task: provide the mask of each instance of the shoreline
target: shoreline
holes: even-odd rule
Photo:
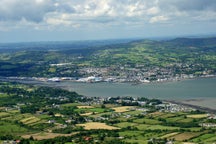
[[[26,84],[41,86],[46,86],[50,87],[59,88],[67,90],[69,90],[68,86],[62,85],[60,84],[66,82],[71,82],[73,81],[64,81],[56,82],[48,81],[43,81],[28,79],[12,79],[5,77],[0,77],[0,81],[7,82],[16,82]],[[162,98],[156,98],[163,101],[170,102],[175,104],[179,104],[193,108],[204,111],[216,113],[216,108],[206,107],[200,106],[199,104],[195,104],[191,103],[198,100],[198,99],[191,97],[193,98],[189,99],[188,100],[189,103],[186,103],[183,101],[170,100]],[[215,78],[215,76],[213,77],[201,77],[190,79],[184,79],[180,81],[190,80],[203,79],[211,78]],[[169,83],[175,82],[179,82],[177,81],[169,81]],[[156,83],[148,83],[146,84],[158,84],[158,82]],[[140,85],[145,85],[146,83],[140,83],[142,84],[137,84]],[[88,84],[92,84],[94,83],[82,83],[88,85]],[[75,83],[81,83],[83,82],[73,82]],[[83,96],[87,96],[91,97],[90,95],[85,95]],[[74,90],[75,92],[79,93],[78,91]],[[107,83],[109,82],[100,82],[103,83]],[[159,84],[165,83],[167,82],[164,82],[160,83]],[[128,83],[126,84],[130,84],[132,83]],[[112,81],[111,83],[109,84],[112,84]],[[113,82],[113,83],[117,83],[115,82]],[[205,97],[202,98],[205,99]],[[137,85],[132,85],[135,86]],[[199,98],[200,100],[200,97]]]
[[[195,105],[182,102],[173,100],[164,100],[162,101],[171,103],[185,106],[193,108],[198,110],[207,112],[212,113],[216,113],[216,109],[214,109],[206,107]]]
[[[7,81],[16,81],[20,82],[25,81],[33,82],[44,83],[56,83],[67,82],[84,83],[90,84],[95,83],[124,83],[134,85],[151,84],[161,84],[166,83],[179,82],[187,80],[205,79],[208,78],[216,78],[216,75],[202,75],[204,76],[194,77],[182,77],[169,79],[161,81],[151,81],[147,82],[135,81],[122,81],[118,79],[117,79],[114,81],[106,81],[102,80],[100,81],[79,81],[72,77],[68,78],[60,77],[50,78],[46,78],[28,77],[6,77],[0,76],[0,81],[4,80]]]

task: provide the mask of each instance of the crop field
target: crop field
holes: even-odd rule
[[[2,121],[0,121],[0,135],[3,134],[11,134],[12,133],[17,134],[24,133],[28,131],[27,129],[15,124],[12,124],[8,122]]]
[[[112,108],[115,112],[119,112],[120,113],[130,111],[130,109],[135,108],[132,106],[121,106],[123,107],[118,107]]]
[[[176,135],[170,138],[173,138],[178,141],[184,141],[192,138],[200,135],[202,133],[198,132],[195,133],[191,132],[184,132],[186,133],[181,133]]]
[[[77,106],[77,108],[82,109],[91,109],[95,107],[91,106]]]
[[[185,119],[183,116],[178,116],[174,117],[168,118],[166,120],[169,122],[174,122],[179,121]]]
[[[200,135],[200,136],[193,139],[192,140],[192,141],[197,143],[202,142],[208,142],[209,139],[215,138],[216,141],[216,133],[214,134],[206,134]]]
[[[81,124],[77,124],[77,126],[83,126],[86,130],[97,129],[105,129],[110,130],[119,129],[119,128],[107,125],[105,123],[93,122],[88,122],[90,123]]]
[[[63,104],[60,106],[66,107],[70,107],[79,106],[81,104],[75,103],[65,103],[67,104]]]
[[[178,134],[180,133],[178,132],[173,132],[162,136],[161,138],[169,138]]]
[[[154,136],[155,137],[160,137],[161,134],[156,132],[150,132],[146,133],[141,131],[125,131],[123,132],[119,132],[119,135],[123,137],[125,137],[124,141],[132,143],[145,144],[147,144],[149,139],[150,139]]]
[[[188,118],[198,118],[196,119],[202,118],[206,118],[207,116],[207,114],[195,114],[193,115],[187,115]]]
[[[157,117],[164,115],[164,113],[160,112],[152,112],[154,113],[149,113],[148,116]]]
[[[180,120],[179,120],[176,122],[187,123],[192,122],[194,120],[191,118],[185,118]]]
[[[27,125],[30,124],[35,123],[39,121],[40,121],[40,119],[34,116],[26,118],[25,118],[21,120],[21,122]]]
[[[156,124],[160,124],[161,122],[157,120],[153,119],[144,118],[140,119],[137,119],[132,122],[143,124],[152,124],[152,125]]]
[[[0,112],[0,118],[4,118],[10,116],[10,113],[4,112]]]
[[[31,136],[35,139],[38,140],[49,139],[61,136],[70,136],[74,134],[62,134],[52,133],[42,132],[44,133],[39,133],[28,135],[24,135],[21,137],[26,138],[30,138]]]
[[[89,112],[80,114],[82,116],[88,116],[93,114],[93,112]]]
[[[131,110],[133,111],[128,111],[124,112],[124,114],[133,115],[143,114],[142,113],[144,112],[137,110]]]
[[[93,108],[90,107],[86,107],[88,108],[83,108],[75,109],[75,111],[80,113],[83,114],[92,112],[93,114],[93,112],[96,113],[102,113],[106,111],[106,109],[102,108],[97,108],[91,107]],[[83,107],[83,106],[82,105],[82,107]]]
[[[146,128],[148,129],[153,130],[161,129],[159,130],[177,130],[180,128],[178,127],[169,126],[157,125],[149,125],[150,126]],[[136,127],[141,130],[145,130],[146,129],[141,129],[142,125],[140,125]]]
[[[170,113],[165,113],[162,115],[160,115],[160,118],[168,118],[175,117],[177,115]]]
[[[10,115],[10,116],[2,119],[7,120],[18,121],[22,121],[20,120],[27,118],[34,116],[31,114],[12,114],[14,115]]]
[[[114,125],[121,128],[125,128],[129,126],[137,126],[138,124],[137,123],[127,122],[122,122]]]

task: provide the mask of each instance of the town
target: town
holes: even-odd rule
[[[82,68],[77,71],[83,76],[81,77],[53,77],[49,78],[45,77],[6,77],[7,79],[18,80],[29,80],[44,81],[57,82],[64,81],[83,82],[92,83],[103,82],[132,83],[136,84],[147,83],[154,83],[169,82],[178,81],[186,79],[192,79],[202,77],[202,78],[215,77],[216,75],[211,73],[211,71],[204,71],[198,75],[192,74],[173,74],[175,73],[171,69],[166,69],[157,67],[153,69],[147,69],[141,68],[143,69],[137,68],[129,68],[121,67],[119,68],[114,68],[116,69],[110,68]],[[62,66],[61,64],[58,65]]]

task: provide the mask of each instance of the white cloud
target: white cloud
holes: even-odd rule
[[[125,25],[129,26],[150,23],[158,23],[162,24],[165,22],[173,23],[171,22],[177,22],[180,20],[184,20],[184,22],[191,22],[191,20],[204,21],[216,21],[216,5],[215,0],[146,0],[1,0],[0,11],[0,23],[11,23],[11,26],[0,24],[0,29],[10,29],[12,24],[16,28],[23,27],[32,25],[38,29],[41,27],[45,28],[63,26],[75,28],[84,27],[92,25]]]
[[[151,15],[155,15],[159,13],[159,11],[160,11],[158,7],[154,6],[155,7],[152,7],[147,10],[147,14]]]
[[[20,21],[23,19],[27,19],[25,20],[36,22],[40,22],[43,20],[43,16],[47,13],[54,10],[53,9],[52,5],[51,4],[50,6],[51,0],[45,0],[47,1],[39,0],[1,0],[0,11],[0,20],[3,21]]]
[[[151,23],[164,22],[168,20],[169,18],[165,16],[154,16],[156,17],[152,17],[149,22]]]

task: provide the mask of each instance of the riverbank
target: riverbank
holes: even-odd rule
[[[209,108],[195,105],[189,104],[182,102],[170,100],[164,100],[164,102],[168,102],[171,103],[185,106],[193,108],[197,110],[204,111],[210,113],[215,113],[216,115],[216,109]]]
[[[62,88],[70,91],[74,91],[82,95],[92,97],[111,97],[124,96],[139,97],[154,98],[162,100],[171,100],[181,102],[183,103],[200,107],[204,107],[215,110],[216,108],[216,94],[215,96],[216,91],[215,86],[216,88],[216,78],[215,77],[211,78],[207,78],[191,79],[180,81],[175,82],[159,83],[153,83],[134,85],[132,87],[131,83],[109,83],[105,82],[99,83],[81,83],[68,81],[54,82],[33,81],[31,80],[16,80],[15,82],[17,82],[42,86],[46,86]],[[0,80],[14,82],[13,80],[4,78]]]

